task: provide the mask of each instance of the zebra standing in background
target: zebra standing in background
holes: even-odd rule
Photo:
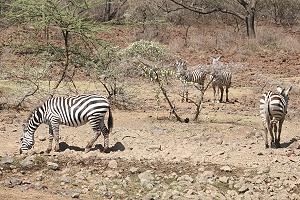
[[[207,73],[203,68],[199,67],[197,69],[190,71],[187,70],[187,66],[186,61],[180,59],[176,61],[175,65],[176,69],[176,73],[180,80],[181,80],[183,84],[183,88],[182,103],[185,99],[186,103],[188,100],[188,91],[187,86],[188,88],[188,83],[190,82],[194,83],[196,88],[201,90],[204,86],[204,83]]]
[[[271,140],[271,148],[273,143],[274,145],[275,143],[275,147],[278,148],[280,147],[280,138],[282,127],[283,122],[284,122],[287,111],[289,97],[288,96],[289,93],[292,88],[292,86],[291,86],[287,89],[285,89],[279,86],[277,86],[277,92],[279,93],[274,93],[270,91],[266,93],[265,92],[260,100],[260,115],[261,115],[264,127],[265,135],[265,147],[269,149],[268,138],[268,133],[270,134]],[[273,133],[273,128],[274,130],[274,136]]]
[[[85,149],[87,153],[91,148],[102,132],[104,136],[104,151],[109,152],[108,144],[109,146],[109,134],[113,126],[113,120],[109,102],[106,98],[96,95],[82,95],[74,97],[55,97],[48,100],[43,104],[35,109],[29,117],[26,124],[24,124],[24,131],[21,140],[21,144],[20,153],[25,150],[31,149],[34,144],[34,133],[40,124],[44,123],[49,125],[49,143],[46,152],[49,153],[52,149],[53,137],[55,142],[55,151],[59,151],[59,125],[61,124],[74,127],[80,126],[88,122],[89,122],[95,134],[95,136],[90,140]],[[108,130],[104,122],[104,117],[107,112],[109,113],[107,124],[108,124]]]
[[[212,60],[212,70],[210,76],[211,81],[212,79],[212,86],[214,93],[214,102],[216,102],[216,92],[218,97],[219,93],[219,89],[221,91],[221,95],[219,101],[219,102],[223,102],[223,98],[224,88],[225,86],[226,98],[226,102],[229,102],[228,93],[231,86],[231,84],[232,74],[230,70],[225,68],[225,66],[218,60],[223,56],[218,56],[220,57],[214,58]]]

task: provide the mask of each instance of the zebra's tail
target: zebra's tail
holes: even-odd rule
[[[110,106],[109,108],[109,114],[107,123],[108,125],[109,132],[111,133],[113,126],[113,118]]]

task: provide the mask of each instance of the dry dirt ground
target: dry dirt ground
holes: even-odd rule
[[[76,128],[62,126],[60,130],[61,141],[60,146],[61,152],[51,152],[49,156],[43,153],[47,144],[47,129],[45,125],[40,126],[36,134],[36,144],[34,150],[37,154],[31,155],[18,155],[19,142],[22,126],[22,121],[27,118],[28,112],[0,111],[0,153],[1,157],[0,166],[0,199],[50,199],[54,200],[75,198],[84,199],[300,199],[300,146],[298,142],[300,135],[300,107],[300,90],[299,83],[300,62],[299,57],[289,59],[283,64],[277,60],[267,61],[260,59],[255,66],[251,65],[244,69],[235,72],[233,80],[233,86],[230,91],[231,103],[211,103],[212,95],[211,88],[205,98],[203,108],[198,122],[180,123],[169,117],[165,102],[157,112],[153,108],[156,103],[148,82],[137,86],[136,90],[139,94],[139,109],[130,111],[118,110],[113,110],[114,128],[110,138],[111,153],[106,154],[101,152],[103,142],[103,138],[99,138],[94,149],[88,153],[84,153],[84,147],[91,136],[91,130],[89,125]],[[283,148],[275,149],[265,149],[261,120],[259,116],[259,99],[261,92],[257,79],[262,77],[274,80],[268,87],[273,87],[278,83],[282,83],[286,86],[291,84],[295,87],[291,92],[288,116],[283,126],[281,142]],[[194,110],[193,104],[187,103],[178,103],[177,108],[179,113],[185,117],[192,118]],[[175,91],[171,96],[180,99]],[[196,92],[192,90],[191,96],[195,96]]]

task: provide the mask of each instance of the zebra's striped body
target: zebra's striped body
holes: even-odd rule
[[[175,64],[177,75],[183,84],[183,90],[182,101],[188,101],[188,88],[187,90],[188,83],[194,83],[195,85],[198,89],[202,89],[204,87],[204,83],[206,78],[207,73],[206,72],[203,68],[199,67],[197,69],[190,71],[187,70],[187,67],[186,62],[181,59],[179,59]]]
[[[54,137],[55,143],[55,150],[59,152],[59,125],[61,124],[74,127],[80,126],[88,122],[90,123],[95,135],[91,140],[86,147],[86,151],[89,151],[92,146],[102,132],[104,136],[104,150],[108,151],[109,133],[111,130],[113,125],[113,121],[109,103],[107,99],[103,97],[96,95],[81,95],[74,97],[55,97],[48,100],[43,104],[35,109],[28,119],[26,124],[24,126],[24,131],[23,135],[21,139],[22,140],[21,151],[30,149],[34,144],[34,134],[36,130],[40,124],[44,123],[49,125],[49,144],[47,150],[49,153],[52,149],[52,142]],[[104,118],[106,112],[109,112],[108,122],[108,130],[106,126],[105,127]]]
[[[287,111],[288,103],[288,94],[292,87],[289,87],[286,91],[285,89],[278,86],[277,87],[277,92],[279,93],[274,93],[270,91],[264,94],[260,100],[260,113],[263,123],[265,131],[265,145],[267,149],[269,147],[268,140],[268,134],[270,134],[271,140],[271,147],[274,143],[276,147],[280,147],[280,138],[282,127],[283,122],[284,122]],[[274,130],[274,135],[273,132],[273,128]]]
[[[210,75],[210,79],[212,80],[212,85],[214,93],[214,100],[216,103],[216,92],[218,96],[219,91],[218,93],[219,89],[221,91],[221,95],[219,101],[219,102],[223,102],[223,98],[224,88],[225,86],[226,96],[226,102],[229,102],[228,93],[231,86],[232,75],[231,71],[225,68],[224,65],[218,60],[222,57],[221,56],[217,58],[213,58],[212,63],[212,67],[213,67],[212,71]]]

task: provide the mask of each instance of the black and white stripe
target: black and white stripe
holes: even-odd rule
[[[188,88],[187,90],[188,83],[194,83],[197,88],[199,89],[203,89],[207,73],[202,67],[198,67],[198,68],[191,71],[188,71],[187,69],[187,65],[185,61],[181,59],[180,59],[176,61],[175,65],[176,69],[176,73],[180,80],[182,81],[183,85],[183,90],[182,101],[186,100],[187,102],[188,100]]]
[[[277,86],[277,93],[274,93],[270,91],[266,93],[265,92],[260,100],[260,115],[261,115],[264,127],[265,135],[265,147],[267,148],[269,147],[268,140],[268,134],[270,134],[271,140],[271,147],[274,143],[276,147],[280,147],[280,138],[282,127],[282,125],[285,119],[286,113],[287,115],[288,99],[289,101],[288,94],[289,92],[292,88],[292,86],[285,90],[285,89],[279,86]],[[274,129],[274,133],[273,135],[273,131]]]
[[[212,63],[212,70],[210,75],[210,79],[214,79],[212,81],[212,85],[214,93],[214,100],[216,103],[216,95],[217,97],[220,89],[221,93],[221,95],[219,101],[219,102],[223,102],[223,98],[224,88],[225,86],[226,98],[226,102],[229,102],[228,94],[229,90],[230,86],[231,88],[232,75],[231,71],[224,66],[219,60],[222,56],[215,58],[213,58]]]
[[[30,149],[34,144],[34,134],[36,130],[40,124],[44,123],[49,125],[49,144],[47,150],[49,153],[52,149],[52,142],[54,137],[55,143],[55,150],[59,151],[59,124],[75,127],[80,126],[88,122],[90,123],[95,135],[89,142],[85,148],[86,152],[88,152],[102,132],[104,136],[104,150],[108,152],[109,134],[113,125],[113,120],[109,102],[106,98],[96,95],[81,95],[74,97],[55,97],[48,100],[43,104],[35,109],[29,117],[24,127],[24,131],[23,135],[21,139],[21,147],[20,151]],[[108,130],[104,122],[104,117],[107,112],[109,113],[107,124],[108,124]]]

